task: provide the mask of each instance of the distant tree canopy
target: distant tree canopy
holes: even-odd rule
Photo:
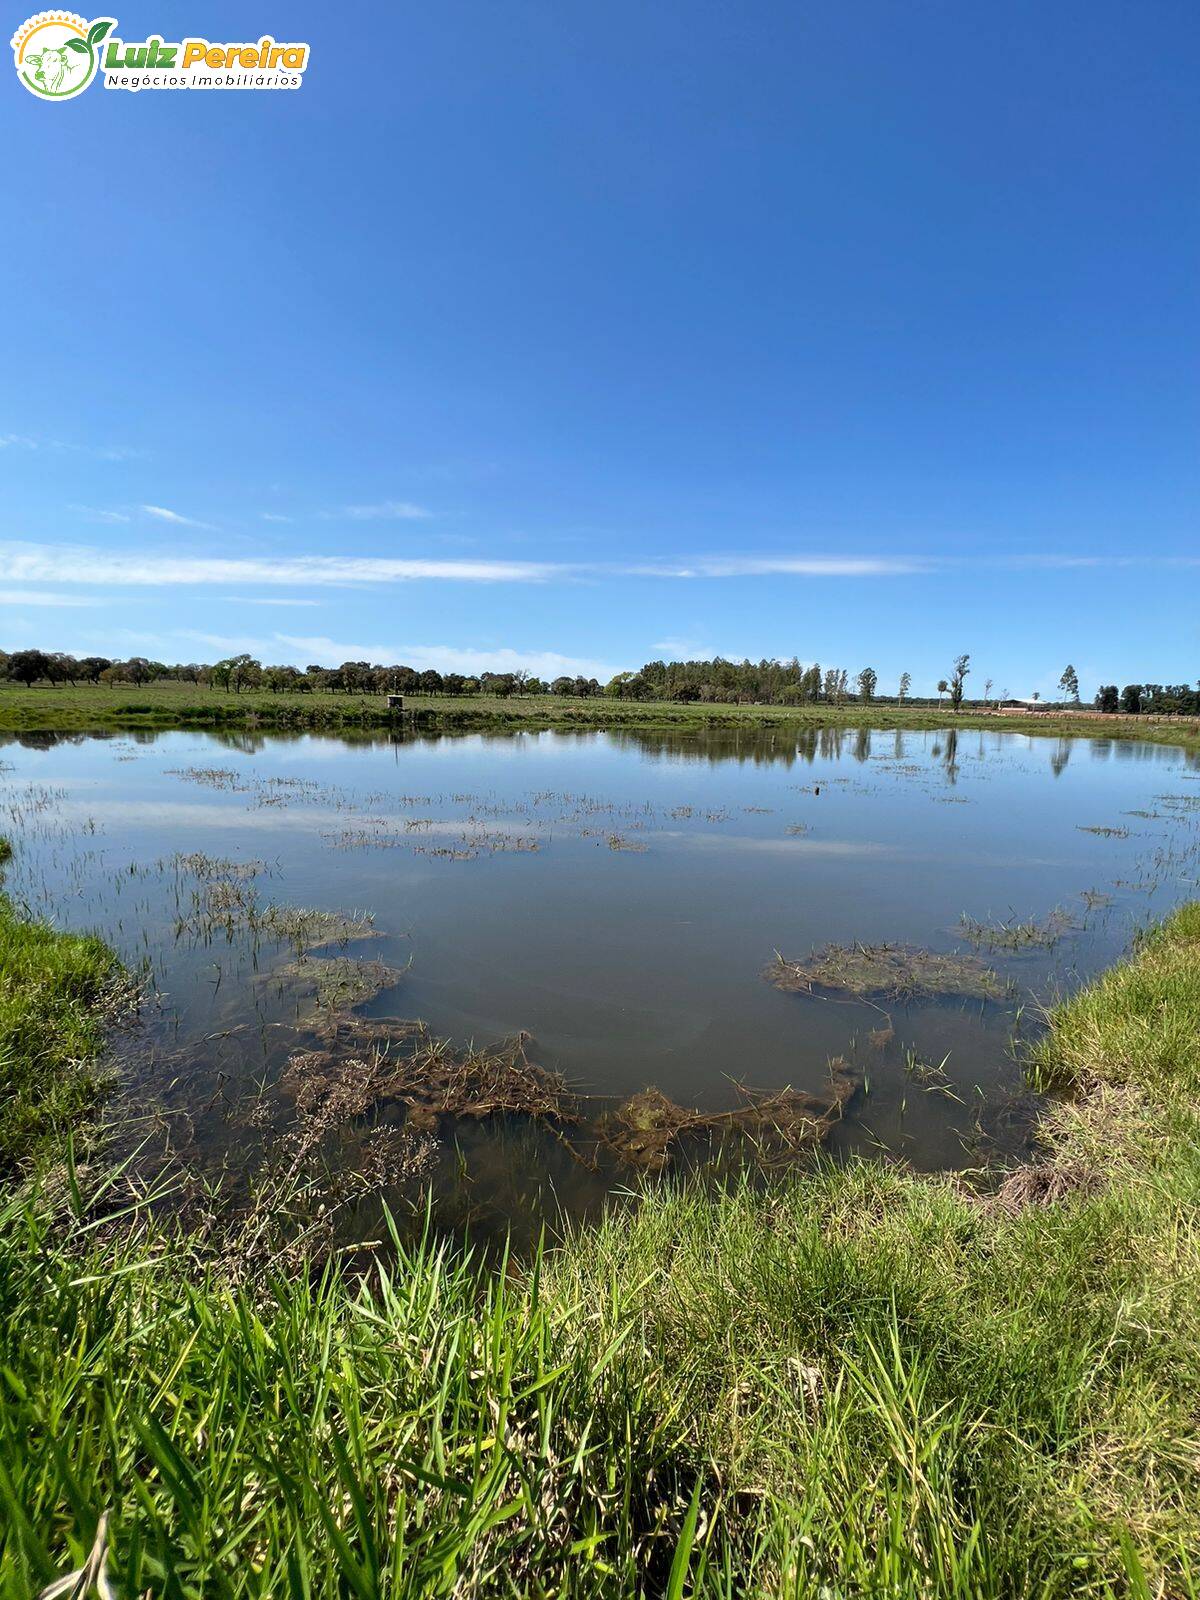
[[[1102,685],[1096,693],[1094,704],[1098,711],[1109,713],[1200,716],[1200,682],[1194,685],[1128,684],[1119,689],[1115,684]]]
[[[407,665],[347,661],[336,667],[265,664],[245,653],[214,662],[170,664],[139,656],[118,660],[96,655],[77,658],[65,653],[24,648],[9,655],[0,650],[0,678],[29,686],[85,683],[136,687],[155,681],[181,682],[237,694],[250,690],[272,694],[396,694],[506,697],[548,695],[582,698],[605,696],[618,700],[777,705],[871,703],[880,699],[876,669],[866,666],[852,675],[844,668],[801,663],[799,659],[649,661],[638,670],[619,673],[603,686],[595,677],[562,675],[547,681],[522,671],[468,674]],[[1200,682],[1194,685],[1129,684],[1100,686],[1093,704],[1100,712],[1200,715]],[[970,656],[958,656],[951,674],[937,683],[938,696],[949,695],[954,710],[964,706]],[[1069,666],[1058,685],[1077,704],[1079,690],[1077,674]],[[892,704],[910,699],[911,673],[903,672]],[[984,686],[985,703],[991,699],[990,679]]]

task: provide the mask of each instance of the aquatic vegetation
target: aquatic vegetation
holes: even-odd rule
[[[172,857],[170,865],[197,878],[201,887],[192,894],[190,906],[176,918],[176,934],[205,938],[220,930],[228,937],[243,932],[254,937],[287,941],[298,954],[375,936],[374,916],[367,912],[345,912],[318,907],[295,906],[260,902],[255,880],[266,869],[260,861],[237,862],[198,854]]]
[[[337,957],[300,958],[277,969],[269,975],[269,982],[281,984],[300,1002],[311,1001],[319,1011],[336,1014],[366,1002],[399,983],[404,975],[404,969],[397,969],[382,962],[341,956]]]
[[[830,1063],[830,1093],[823,1099],[787,1088],[772,1093],[756,1092],[736,1085],[744,1103],[729,1110],[715,1111],[683,1108],[656,1088],[648,1088],[628,1098],[601,1118],[597,1127],[602,1144],[625,1161],[647,1171],[662,1171],[674,1149],[685,1140],[741,1135],[752,1141],[760,1164],[822,1145],[857,1087],[845,1062],[840,1059]]]
[[[1084,902],[1088,910],[1103,909],[1112,904],[1112,896],[1102,891],[1090,889],[1081,891],[1080,897]]]
[[[778,954],[763,974],[768,981],[788,992],[843,995],[879,1001],[898,1001],[945,997],[993,1000],[1004,999],[1010,988],[997,974],[974,957],[933,951],[900,944],[848,945],[831,944],[803,959],[793,961]]]
[[[423,1024],[394,1019],[341,1019],[326,1048],[302,1051],[290,1058],[280,1086],[303,1110],[325,1104],[331,1097],[351,1115],[360,1115],[370,1108],[390,1104],[406,1107],[408,1127],[424,1131],[436,1127],[439,1117],[478,1120],[499,1115],[517,1115],[555,1124],[579,1120],[579,1106],[561,1074],[547,1071],[528,1059],[524,1035],[489,1048],[456,1048],[449,1040],[433,1038]]]
[[[976,948],[1015,951],[1031,948],[1049,948],[1069,933],[1078,929],[1079,925],[1063,908],[1056,908],[1043,918],[1019,921],[1015,919],[1000,923],[985,923],[963,913],[960,919],[959,928],[964,938]],[[1101,896],[1088,903],[1104,904],[1107,897]]]
[[[231,791],[243,791],[248,787],[239,783],[238,775],[233,769],[212,767],[191,767],[180,769],[166,769],[169,776],[176,776],[188,782],[201,786],[218,790]]]
[[[1106,838],[1129,838],[1130,830],[1123,826],[1092,826],[1078,825],[1076,830]]]
[[[287,940],[300,953],[376,936],[373,914],[365,912],[338,912],[316,907],[284,906],[271,904],[265,909],[258,921],[258,926],[269,935]]]
[[[223,879],[242,880],[257,877],[267,869],[262,860],[236,860],[224,857],[214,857],[202,852],[178,853],[170,858],[168,865],[201,879]]]

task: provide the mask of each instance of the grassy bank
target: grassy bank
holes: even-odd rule
[[[1200,749],[1200,722],[1190,719],[1047,714],[1007,716],[965,710],[957,715],[937,706],[770,706],[621,701],[604,698],[580,699],[540,695],[506,697],[408,696],[405,701],[423,727],[450,729],[667,729],[685,732],[708,728],[789,731],[813,726],[932,729],[950,726],[1021,732],[1040,736],[1142,739]],[[24,688],[0,683],[0,732],[166,729],[179,727],[280,730],[386,729],[397,725],[383,697],[376,695],[235,693],[172,682],[158,682],[140,687],[93,686]]]
[[[12,1198],[0,1213],[0,1594],[27,1596],[85,1558],[107,1511],[108,1571],[118,1595],[517,1596],[735,1595],[1002,1597],[1200,1595],[1200,1476],[1195,1411],[1200,1382],[1200,1118],[1200,906],[1190,907],[1145,941],[1134,958],[1054,1014],[1035,1069],[1076,1093],[1047,1117],[1045,1161],[1016,1173],[987,1198],[880,1165],[829,1166],[758,1193],[749,1187],[718,1198],[664,1190],[517,1268],[488,1274],[433,1244],[351,1284],[332,1273],[245,1278],[235,1240],[220,1252],[143,1220],[93,1221],[82,1173],[57,1214],[33,1195]]]
[[[103,1038],[103,1014],[113,998],[118,977],[116,960],[99,939],[61,933],[21,918],[4,896],[0,895],[0,1179],[20,1163],[39,1160],[57,1149],[93,1102],[99,1085],[95,1059]],[[10,845],[0,838],[0,865],[9,859]]]

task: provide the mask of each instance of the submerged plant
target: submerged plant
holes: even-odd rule
[[[998,975],[975,957],[938,952],[905,945],[829,945],[801,960],[788,959],[778,953],[763,975],[772,984],[789,992],[839,994],[880,1001],[897,1001],[944,997],[1001,1000],[1009,993],[1009,987]]]

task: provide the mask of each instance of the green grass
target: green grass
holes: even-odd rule
[[[1195,1411],[1200,1385],[1200,906],[1189,907],[1143,941],[1134,958],[1053,1013],[1036,1068],[1076,1092],[1046,1115],[1046,1158],[986,1197],[881,1164],[826,1165],[790,1181],[718,1195],[663,1188],[530,1261],[491,1271],[438,1244],[391,1252],[365,1280],[283,1269],[251,1275],[236,1236],[215,1247],[134,1212],[114,1219],[123,1180],[68,1170],[56,1208],[42,1191],[12,1197],[0,1216],[0,1595],[27,1596],[85,1559],[101,1514],[108,1511],[109,1575],[119,1596],[684,1596],[943,1597],[1194,1596],[1200,1594],[1200,1474]]]
[[[95,1059],[103,1038],[103,1009],[113,994],[118,975],[116,959],[100,939],[63,933],[19,917],[6,897],[0,895],[0,1176],[61,1146],[66,1134],[94,1102],[99,1082]],[[12,854],[7,840],[0,840],[0,863]]]
[[[408,696],[405,701],[426,727],[447,729],[594,728],[698,731],[705,728],[794,730],[809,727],[940,729],[950,726],[1021,732],[1042,736],[1142,739],[1200,749],[1200,719],[1074,716],[1069,713],[1005,716],[952,711],[934,706],[766,706],[579,699],[541,696],[492,697]],[[0,731],[36,732],[179,727],[363,730],[395,726],[384,697],[377,695],[232,693],[164,680],[143,686],[22,686],[0,683]]]

